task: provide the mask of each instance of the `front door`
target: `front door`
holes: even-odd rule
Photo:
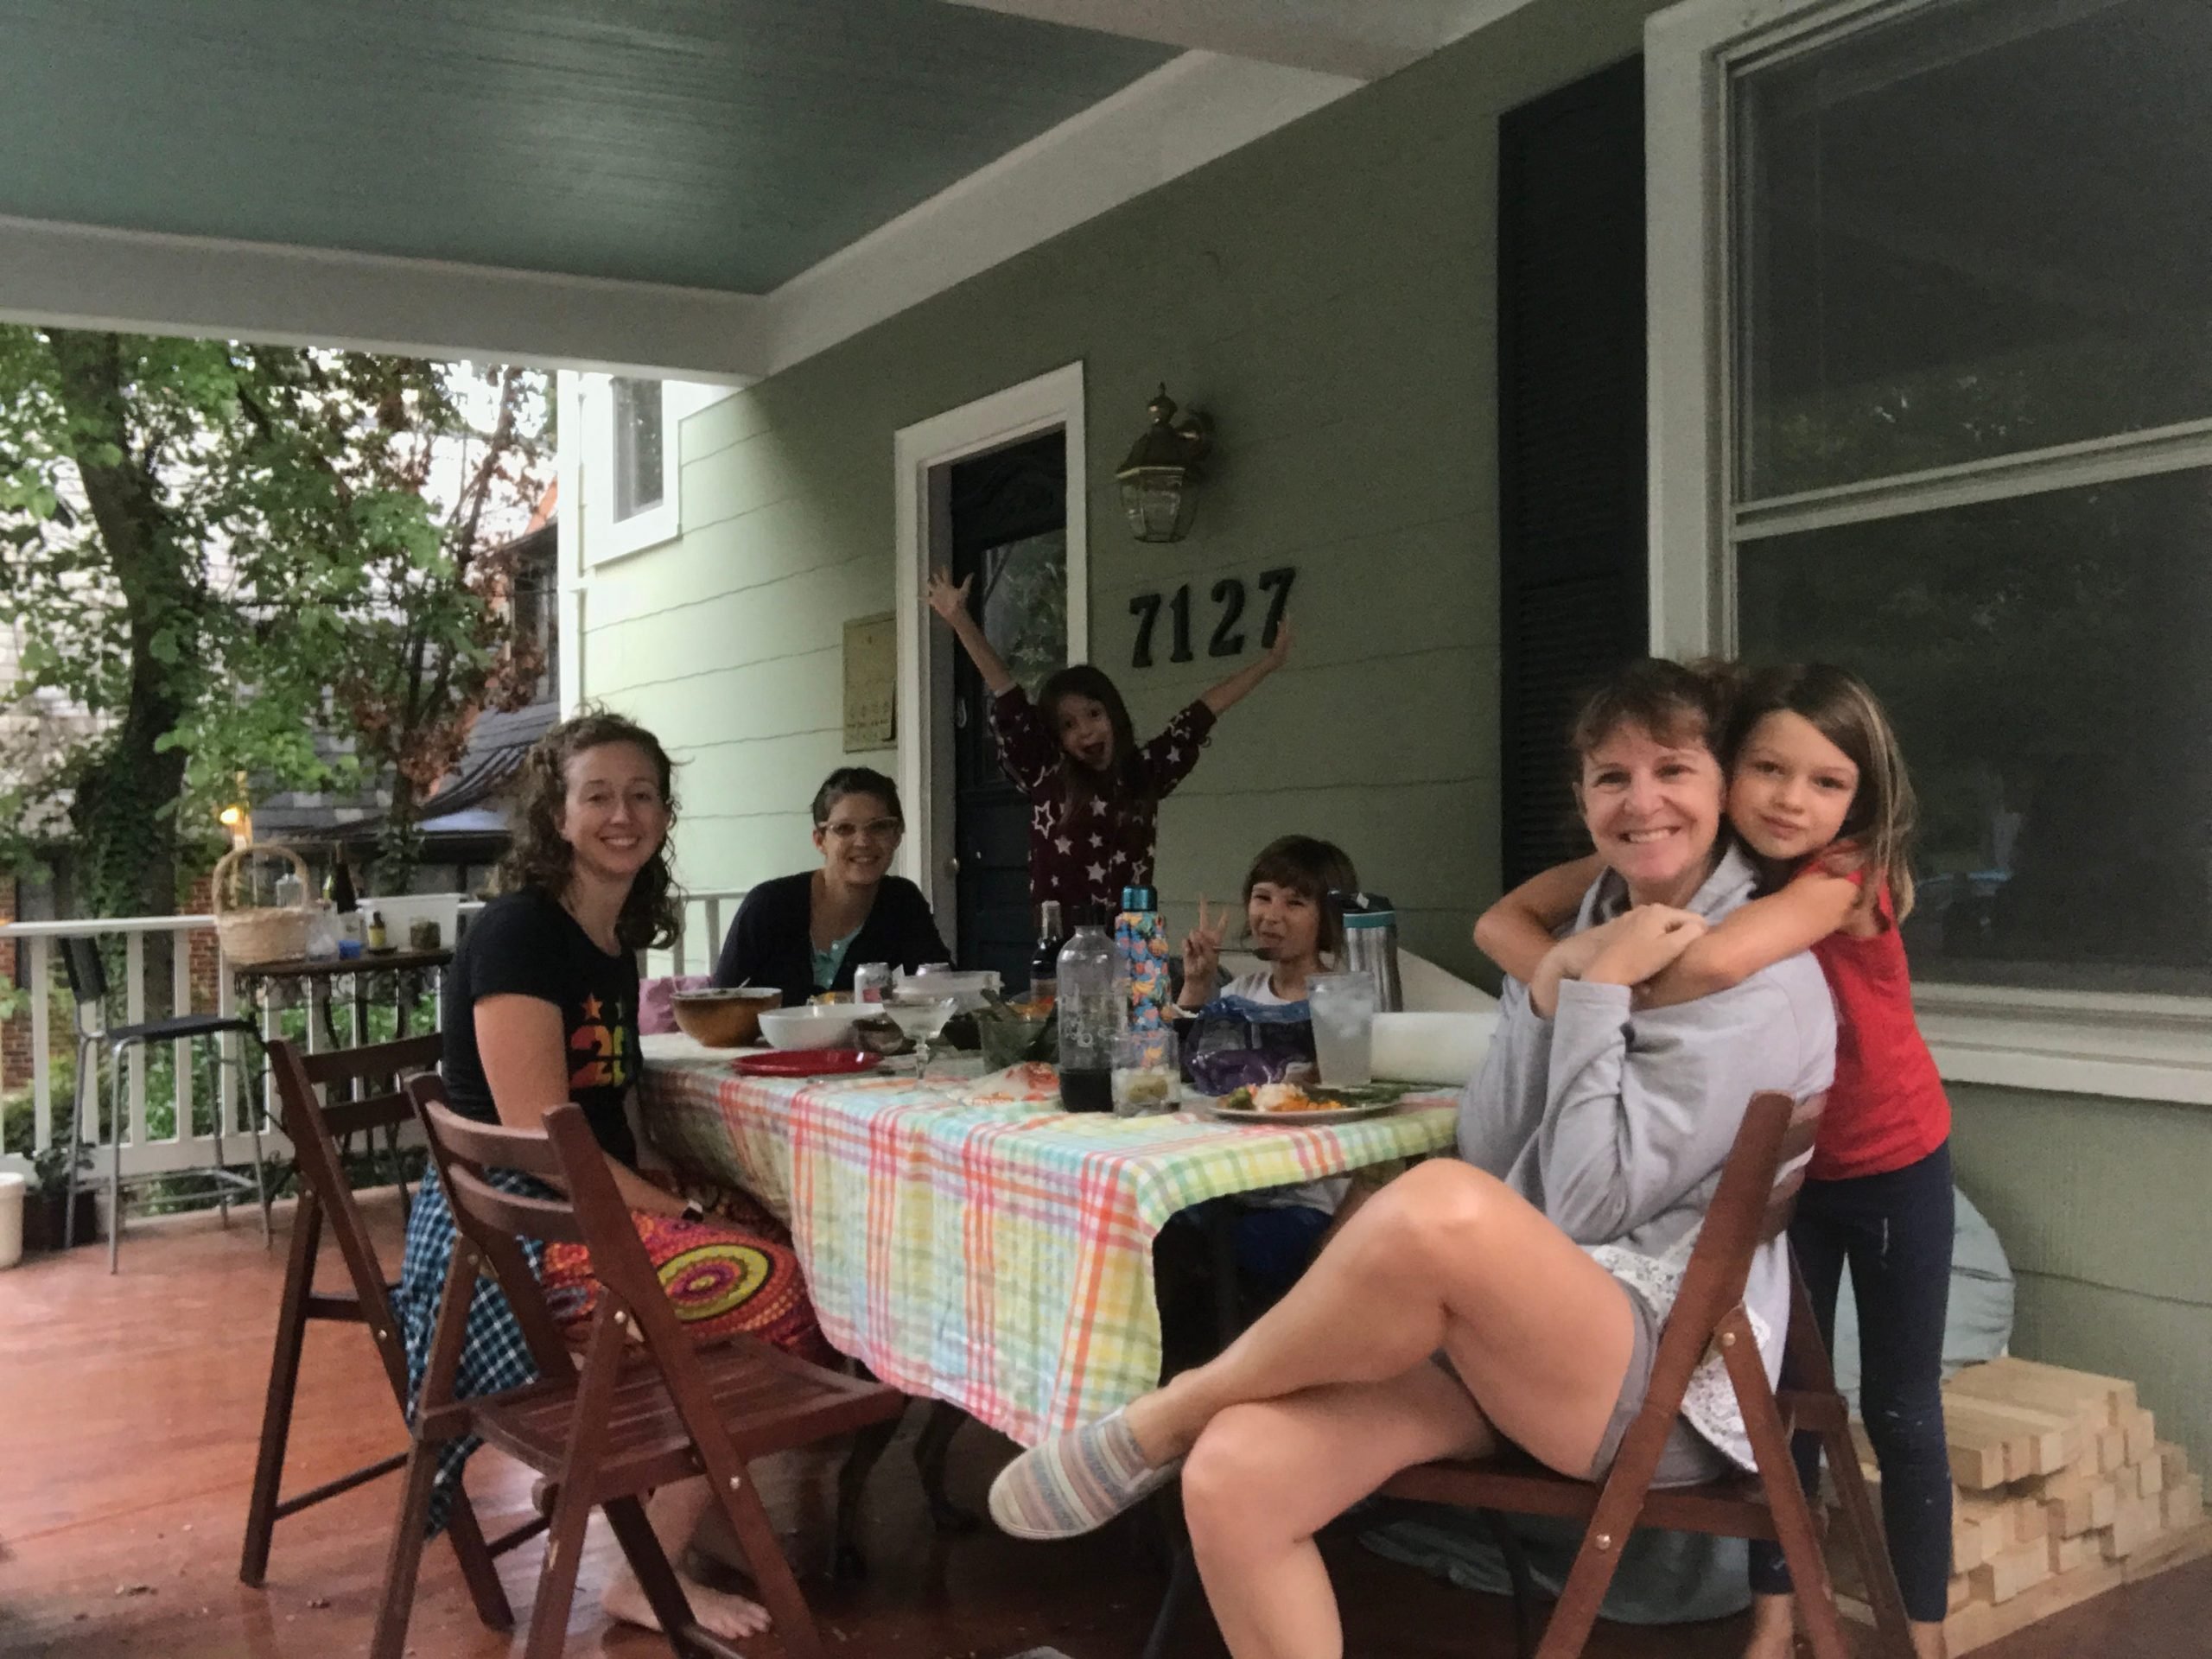
[[[954,463],[950,470],[950,560],[955,582],[973,578],[969,603],[1016,680],[1032,695],[1066,661],[1066,474],[1065,434],[1058,429]],[[956,661],[953,706],[958,958],[963,967],[996,969],[1009,990],[1026,987],[1035,919],[1027,875],[1028,804],[1001,769],[988,719],[988,696],[980,676],[962,653]]]

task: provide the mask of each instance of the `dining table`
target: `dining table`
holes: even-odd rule
[[[1024,1445],[1109,1413],[1159,1382],[1162,1328],[1154,1287],[1152,1243],[1176,1213],[1205,1201],[1420,1159],[1454,1144],[1455,1098],[1438,1092],[1414,1094],[1357,1122],[1222,1122],[1201,1109],[1137,1117],[1063,1110],[1050,1067],[1020,1067],[977,1078],[936,1070],[924,1080],[904,1061],[870,1075],[798,1079],[739,1075],[732,1054],[671,1033],[645,1036],[639,1107],[646,1137],[677,1169],[745,1191],[788,1225],[826,1338],[902,1392],[949,1402]]]

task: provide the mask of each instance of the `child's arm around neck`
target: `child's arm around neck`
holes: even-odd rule
[[[1476,921],[1473,942],[1503,973],[1528,985],[1562,929],[1577,916],[1584,896],[1604,868],[1601,859],[1594,854],[1541,872],[1501,897]]]
[[[1859,904],[1860,885],[1848,874],[1837,874],[1827,864],[1817,864],[1772,893],[1750,901],[1724,918],[1643,988],[1637,1005],[1650,1007],[1675,1006],[1732,988],[1770,966],[1808,949],[1839,931],[1848,931]]]

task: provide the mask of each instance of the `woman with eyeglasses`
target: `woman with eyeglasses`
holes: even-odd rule
[[[823,856],[821,868],[766,881],[749,892],[729,930],[715,969],[717,986],[777,987],[787,1006],[804,1003],[819,992],[851,990],[857,965],[880,962],[910,972],[925,964],[950,960],[925,897],[912,882],[887,872],[904,834],[903,815],[896,786],[891,778],[868,767],[844,767],[831,772],[812,801],[813,842]]]

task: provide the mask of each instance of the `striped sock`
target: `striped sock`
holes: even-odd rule
[[[1091,1424],[1050,1438],[1018,1457],[1001,1471],[990,1488],[989,1504],[994,1521],[1008,1535],[1025,1539],[1052,1539],[1075,1536],[1100,1527],[1171,1480],[1182,1465],[1179,1458],[1156,1468],[1147,1464],[1122,1411],[1117,1410]]]

